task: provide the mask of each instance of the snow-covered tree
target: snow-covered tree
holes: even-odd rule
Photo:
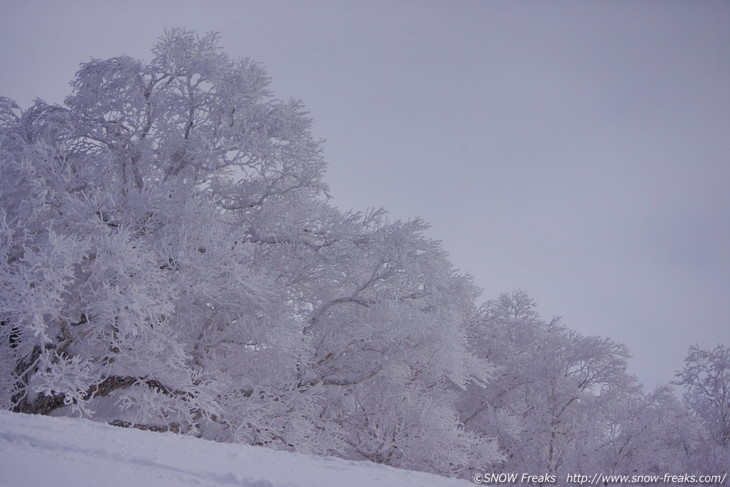
[[[0,101],[0,405],[18,411],[47,414],[79,414],[119,425],[182,432],[222,440],[346,456],[453,475],[500,459],[490,439],[464,429],[454,406],[459,390],[487,380],[490,366],[468,350],[467,325],[475,310],[476,290],[468,278],[455,272],[440,245],[424,236],[424,221],[388,222],[384,210],[345,214],[328,204],[321,144],[310,136],[310,120],[299,101],[280,102],[267,91],[268,77],[260,65],[248,59],[231,60],[221,51],[217,34],[201,36],[178,28],[163,34],[149,63],[124,56],[85,63],[78,72],[63,107],[39,101],[23,112],[8,98]]]
[[[3,406],[23,411],[45,413],[67,406],[101,419],[150,427],[196,430],[202,425],[253,441],[283,441],[283,428],[296,436],[290,418],[275,420],[266,416],[293,396],[296,366],[307,353],[306,339],[283,291],[275,281],[276,271],[259,265],[251,233],[231,212],[252,212],[269,201],[296,193],[301,198],[312,198],[326,189],[320,180],[325,167],[318,144],[308,132],[310,122],[298,102],[279,102],[266,91],[268,79],[263,68],[249,60],[232,61],[221,52],[216,35],[199,36],[178,29],[167,32],[156,45],[151,64],[124,57],[83,63],[64,107],[39,102],[23,113],[9,100],[3,98],[0,143],[2,154],[2,292]],[[232,421],[229,416],[231,401],[247,414]]]
[[[494,379],[484,386],[475,384],[470,386],[460,399],[459,406],[461,417],[468,430],[496,437],[507,459],[501,467],[506,472],[557,473],[584,471],[595,447],[592,440],[602,434],[603,422],[600,410],[617,392],[633,388],[633,380],[626,372],[627,351],[625,347],[605,338],[582,335],[563,326],[557,318],[549,322],[542,320],[536,310],[535,302],[523,291],[514,291],[484,305],[470,327],[470,340],[476,353],[497,367]]]
[[[676,384],[686,386],[685,399],[690,408],[703,422],[706,426],[714,443],[724,447],[730,445],[730,349],[722,345],[717,345],[713,350],[704,350],[695,345],[690,347],[685,362],[685,367],[677,375]]]
[[[707,440],[695,455],[694,463],[698,468],[724,470],[730,462],[730,348],[719,344],[712,349],[705,350],[696,345],[689,347],[684,368],[676,374],[675,384],[685,387],[684,401],[688,409],[703,424]]]
[[[468,352],[465,326],[473,309],[475,290],[469,280],[455,273],[439,246],[421,235],[425,225],[420,221],[387,223],[378,212],[364,216],[351,215],[348,223],[356,227],[347,240],[343,240],[321,253],[338,263],[330,269],[336,273],[314,282],[318,291],[309,303],[308,328],[314,348],[314,361],[304,383],[323,387],[326,416],[344,428],[348,452],[354,456],[411,468],[422,468],[445,473],[458,473],[469,465],[493,461],[495,452],[486,444],[479,448],[479,438],[462,431],[454,410],[454,386],[462,388],[472,381],[485,381],[488,365],[478,361]]]
[[[622,475],[630,474],[643,475],[671,473],[676,476],[696,471],[692,468],[692,458],[705,441],[703,429],[697,420],[690,415],[669,386],[663,386],[648,394],[643,394],[638,389],[617,397],[603,407],[605,422],[604,434],[598,445],[598,449],[593,453],[596,471]],[[715,473],[703,469],[698,472]]]

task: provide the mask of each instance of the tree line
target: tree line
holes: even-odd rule
[[[607,338],[586,336],[538,315],[534,301],[522,290],[479,304],[479,291],[468,276],[456,272],[440,244],[426,237],[424,220],[390,221],[383,209],[344,213],[330,204],[321,142],[310,136],[311,121],[301,102],[274,99],[264,67],[249,59],[230,59],[220,48],[218,35],[172,28],[158,40],[149,63],[122,56],[82,63],[63,106],[37,101],[25,111],[8,98],[0,98],[0,407],[24,413],[82,416],[118,425],[370,461],[457,477],[485,471],[545,473],[717,473],[730,465],[730,349],[719,345],[711,351],[692,347],[675,383],[685,389],[681,401],[668,385],[646,394],[626,370],[627,348]]]

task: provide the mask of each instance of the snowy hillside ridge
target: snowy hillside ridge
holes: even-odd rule
[[[120,428],[82,419],[52,417],[0,411],[0,487],[68,486],[79,487],[183,487],[187,486],[292,487],[368,487],[374,485],[386,487],[441,487],[474,485],[470,482],[364,462],[347,461],[329,457],[317,457],[237,444],[226,444],[169,433],[160,433]]]

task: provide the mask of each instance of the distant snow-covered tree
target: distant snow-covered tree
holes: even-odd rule
[[[676,374],[677,378],[676,383],[685,386],[686,390],[685,399],[692,411],[701,419],[708,429],[714,443],[721,446],[730,446],[730,349],[722,345],[717,345],[713,350],[704,350],[695,345],[690,347],[685,362],[685,367]]]
[[[694,472],[692,458],[705,441],[702,427],[696,419],[689,415],[670,387],[663,386],[648,394],[644,394],[637,390],[619,395],[603,407],[605,422],[604,433],[594,454],[594,463],[596,470],[613,474],[660,475],[667,473],[678,475]],[[713,473],[703,468],[700,472]]]
[[[689,347],[684,367],[676,375],[675,384],[685,387],[684,401],[688,409],[703,424],[706,440],[695,453],[693,462],[696,467],[706,470],[723,471],[730,462],[730,348],[719,344],[712,349],[703,349],[696,345]]]
[[[507,460],[501,467],[504,471],[559,474],[583,470],[595,447],[592,440],[600,435],[604,425],[600,410],[616,392],[633,388],[633,380],[626,372],[627,349],[607,338],[584,336],[561,325],[558,319],[547,322],[541,319],[535,308],[535,302],[523,291],[514,291],[484,305],[471,324],[469,335],[476,354],[497,366],[494,379],[485,385],[471,385],[459,400],[460,415],[467,429],[497,438]]]

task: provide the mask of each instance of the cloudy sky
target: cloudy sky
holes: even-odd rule
[[[324,139],[333,203],[343,209],[384,206],[396,220],[419,216],[433,223],[429,236],[441,240],[458,268],[473,275],[487,299],[519,287],[535,297],[544,316],[562,315],[564,323],[587,334],[601,334],[627,344],[634,355],[630,368],[649,389],[671,380],[690,344],[730,344],[730,2],[718,1],[417,1],[64,1],[0,1],[0,95],[9,96],[26,109],[34,97],[61,103],[80,62],[124,54],[150,60],[150,49],[165,27],[188,27],[203,32],[217,30],[230,57],[251,57],[267,66],[276,97],[303,99],[314,121],[314,135]]]

